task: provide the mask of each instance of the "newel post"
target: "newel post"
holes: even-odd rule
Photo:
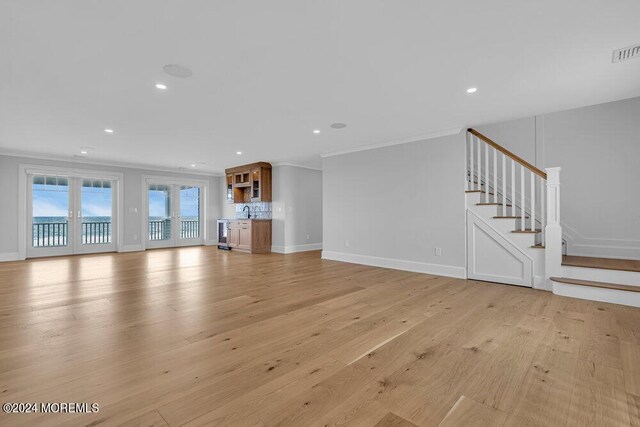
[[[552,290],[550,278],[554,276],[561,276],[562,270],[562,229],[560,223],[560,167],[545,168],[547,175],[547,201],[547,218],[545,230],[545,283],[547,290]]]

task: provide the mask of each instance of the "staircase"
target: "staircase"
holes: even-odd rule
[[[574,263],[563,262],[562,230],[560,222],[560,168],[547,168],[544,172],[475,130],[470,128],[467,133],[466,179],[467,267],[468,278],[542,289],[564,296],[629,305],[640,307],[640,268],[635,271],[623,271],[615,268],[615,263],[610,262],[608,268],[602,268],[597,264],[587,266]]]

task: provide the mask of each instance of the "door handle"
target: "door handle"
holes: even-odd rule
[[[77,212],[77,218],[80,219],[81,219],[81,212],[79,209]]]

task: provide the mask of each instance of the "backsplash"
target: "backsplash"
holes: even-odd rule
[[[256,202],[254,203],[248,203],[236,204],[236,219],[245,219],[248,212],[242,210],[247,206],[250,206],[251,218],[262,219],[272,219],[272,202]]]

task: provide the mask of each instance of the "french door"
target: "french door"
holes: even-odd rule
[[[203,215],[202,211],[203,189],[200,185],[174,184],[167,184],[159,182],[147,181],[147,235],[146,248],[155,248],[181,246],[199,245],[204,243],[202,220]]]
[[[116,251],[116,212],[115,181],[107,179],[95,179],[88,177],[77,177],[55,175],[29,174],[27,189],[27,220],[28,228],[27,257],[35,257]]]

